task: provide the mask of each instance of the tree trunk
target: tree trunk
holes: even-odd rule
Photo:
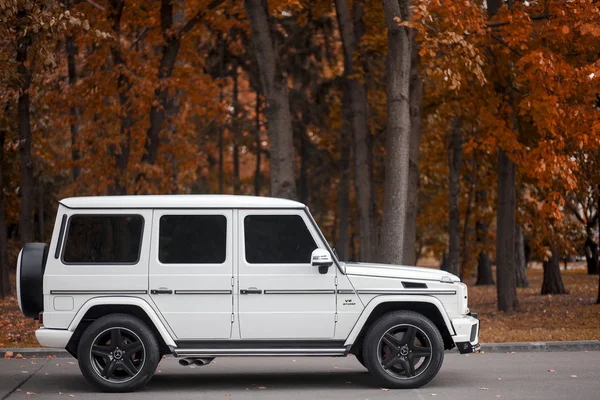
[[[560,269],[560,262],[558,254],[555,248],[551,245],[551,256],[549,260],[544,261],[543,266],[544,273],[541,293],[542,295],[551,294],[567,294],[562,279]]]
[[[411,127],[409,95],[411,58],[411,30],[405,26],[399,26],[398,19],[405,21],[409,19],[409,2],[405,0],[383,0],[383,4],[386,21],[388,42],[387,67],[387,98],[386,175],[384,193],[384,204],[381,249],[381,256],[383,261],[389,263],[402,263],[403,257],[403,248],[404,230],[406,223],[409,158],[409,154]]]
[[[492,263],[488,253],[484,250],[480,250],[478,257],[477,276],[476,285],[492,285],[495,283],[493,277],[491,267]],[[485,246],[487,241],[488,229],[487,223],[480,219],[476,223],[476,239],[477,243],[480,248]],[[477,206],[480,210],[484,210],[488,206],[485,204],[487,197],[487,190],[479,190],[476,194],[476,200]]]
[[[449,264],[447,254],[444,252],[442,256],[442,261],[440,265],[440,269],[444,271],[448,271]]]
[[[523,229],[518,223],[516,226],[515,241],[515,257],[516,279],[516,284],[518,288],[525,288],[529,287],[529,284],[526,272],[526,268],[527,266],[525,258],[525,243]]]
[[[117,90],[119,101],[120,137],[117,145],[111,150],[115,157],[115,164],[116,170],[114,187],[110,190],[115,194],[127,194],[126,174],[130,151],[131,141],[131,130],[133,126],[133,116],[131,110],[129,95],[132,85],[127,74],[125,62],[121,52],[120,44],[120,40],[116,40],[111,47],[111,53],[113,60],[114,66],[119,72],[117,79]],[[109,18],[113,24],[112,28],[116,38],[120,38],[120,23],[124,6],[125,4],[124,0],[110,0]]]
[[[416,38],[416,30],[413,29],[411,35],[412,48],[411,63],[410,94],[410,118],[411,124],[410,137],[409,160],[406,223],[403,242],[403,265],[416,265],[416,235],[418,208],[419,178],[419,164],[420,140],[423,87],[423,81],[419,73],[419,47]]]
[[[587,272],[589,275],[598,274],[599,270],[598,266],[599,258],[598,245],[594,242],[591,229],[589,229],[588,234],[586,238],[584,250],[587,266]]]
[[[498,309],[507,313],[512,313],[518,306],[516,287],[515,256],[514,254],[515,248],[515,223],[516,202],[515,179],[515,165],[501,148],[498,154],[497,225],[496,246],[497,282]]]
[[[233,154],[233,194],[240,194],[241,190],[240,173],[239,146],[240,131],[239,126],[239,115],[240,110],[239,103],[239,96],[238,75],[237,66],[234,62],[233,69],[233,79],[232,108],[232,124]]]
[[[44,242],[45,234],[45,217],[44,208],[45,204],[44,197],[44,188],[43,184],[39,183],[37,192],[38,194],[38,210],[37,215],[38,219],[39,239],[40,242]]]
[[[296,197],[294,147],[287,80],[279,60],[271,34],[272,27],[266,0],[245,0],[244,3],[250,24],[260,77],[263,92],[266,98],[266,112],[270,143],[271,164],[270,168],[271,182],[271,192],[273,196],[292,199]]]
[[[478,263],[477,278],[476,285],[493,285],[494,281],[491,267],[492,263],[489,256],[486,251],[481,251],[478,256]]]
[[[372,182],[370,168],[370,155],[367,101],[366,85],[355,76],[357,69],[354,62],[354,55],[356,47],[362,36],[362,32],[360,28],[362,12],[362,4],[360,0],[354,1],[354,23],[350,14],[347,0],[337,0],[336,5],[336,10],[344,54],[344,79],[348,86],[350,109],[350,117],[354,139],[355,188],[359,222],[360,254],[360,260],[366,261],[371,259],[372,244]]]
[[[80,113],[75,94],[73,93],[77,80],[76,60],[77,50],[75,43],[75,39],[73,34],[66,34],[66,47],[68,71],[68,80],[71,91],[71,103],[70,112],[71,118],[70,125],[71,141],[72,173],[72,179],[74,183],[77,180],[81,173],[81,167],[79,167],[78,162],[80,158],[80,153],[77,141],[77,139],[79,132],[79,115]],[[67,0],[66,4],[68,10],[71,10],[71,2]]]
[[[255,114],[255,136],[256,158],[255,170],[254,183],[254,192],[256,196],[260,196],[261,180],[261,157],[262,149],[261,142],[260,115],[260,95],[257,89],[256,93]]]
[[[348,260],[349,244],[349,212],[350,172],[351,132],[349,105],[350,100],[348,87],[344,83],[342,97],[342,122],[339,135],[340,150],[339,171],[338,198],[337,212],[338,224],[337,222],[338,232],[336,242],[336,251],[340,260]]]
[[[2,130],[0,133],[0,299],[10,295],[10,286],[9,273],[10,267],[8,263],[8,240],[6,224],[6,212],[4,198],[3,176],[4,166],[4,147],[6,132]]]
[[[28,51],[33,40],[31,35],[28,33],[19,37],[17,44],[17,53],[16,60],[18,64],[17,68],[19,76],[20,88],[18,99],[18,118],[19,148],[21,167],[21,181],[20,186],[21,200],[21,204],[19,224],[20,236],[22,245],[34,241],[34,219],[33,212],[35,203],[34,192],[33,164],[31,152],[31,145],[32,139],[30,125],[30,102],[29,91],[31,80],[31,71],[29,71],[25,63],[28,56]]]
[[[448,272],[457,275],[459,274],[460,256],[460,211],[459,207],[460,185],[460,178],[462,163],[462,144],[461,123],[460,118],[456,117],[452,120],[450,131],[446,133],[446,147],[448,159],[449,175],[449,220],[448,231],[449,241],[448,264]]]
[[[161,0],[160,16],[161,18],[161,30],[164,42],[158,73],[158,83],[154,92],[154,96],[150,112],[150,126],[148,130],[145,145],[145,152],[142,158],[142,163],[154,164],[158,155],[158,151],[160,139],[160,132],[165,121],[165,111],[168,106],[168,88],[165,82],[172,74],[180,45],[180,36],[172,32],[173,28],[173,4],[172,0]]]
[[[166,111],[169,107],[170,102],[167,81],[172,75],[181,43],[182,36],[194,28],[197,23],[201,21],[207,11],[212,10],[225,1],[223,0],[214,0],[192,17],[180,29],[175,29],[174,10],[175,9],[173,0],[161,0],[160,17],[161,34],[164,42],[161,53],[161,58],[158,71],[158,82],[154,94],[150,111],[150,126],[147,132],[142,159],[142,163],[154,165],[158,156],[158,150],[160,143],[160,133],[166,120]],[[145,177],[144,171],[136,177],[137,182]]]
[[[224,133],[222,124],[218,123],[218,135],[219,151],[218,166],[219,188],[219,192],[217,193],[224,194]],[[219,104],[222,105],[224,97],[224,88],[225,50],[225,41],[222,36],[220,39],[219,48],[220,57],[219,64]]]

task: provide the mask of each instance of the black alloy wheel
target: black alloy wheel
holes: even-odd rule
[[[369,371],[382,386],[390,388],[416,388],[424,385],[433,379],[441,367],[444,356],[444,344],[438,328],[427,318],[421,314],[410,311],[396,311],[382,316],[370,326],[365,337],[361,354]]]
[[[160,358],[159,346],[157,340],[152,331],[143,321],[131,315],[125,314],[110,314],[95,321],[85,330],[78,345],[77,355],[81,372],[87,380],[99,389],[106,392],[129,392],[140,388],[147,384],[154,374]]]
[[[390,328],[381,338],[378,345],[378,360],[385,371],[392,376],[398,379],[406,379],[418,376],[425,371],[431,359],[432,354],[431,341],[425,332],[416,326],[407,324],[402,324]]]
[[[117,383],[123,383],[129,381],[138,375],[144,364],[145,360],[145,351],[144,346],[141,340],[135,333],[128,329],[120,327],[115,327],[106,330],[97,335],[90,350],[90,358],[95,372],[101,377],[110,382]]]

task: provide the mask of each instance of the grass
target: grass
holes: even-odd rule
[[[575,340],[600,340],[600,305],[595,304],[598,290],[598,276],[589,276],[582,267],[562,271],[563,280],[569,293],[565,295],[551,295],[543,296],[539,294],[542,282],[542,272],[540,267],[535,265],[527,270],[530,288],[518,289],[519,311],[510,315],[497,311],[495,286],[474,286],[474,279],[470,278],[466,282],[469,286],[469,306],[472,311],[479,312],[481,323],[480,342],[556,341]],[[24,318],[19,309],[15,296],[0,300],[0,348],[21,347],[38,347],[34,332],[39,325],[37,321]]]
[[[510,315],[497,311],[497,299],[495,286],[474,286],[475,279],[469,279],[465,282],[469,285],[469,306],[472,311],[479,312],[481,322],[480,339],[481,343],[494,342],[600,340],[600,305],[595,304],[598,294],[598,275],[587,275],[586,269],[578,268],[561,271],[567,294],[563,295],[540,295],[544,271],[535,267],[527,269],[529,288],[517,289],[519,302],[519,310]]]

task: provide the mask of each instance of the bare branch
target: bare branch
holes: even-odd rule
[[[226,0],[213,0],[206,8],[199,11],[183,26],[179,32],[179,35],[182,35],[188,32],[195,27],[196,24],[202,20],[205,15],[206,10],[212,10],[222,4]]]
[[[98,4],[92,0],[85,0],[86,2],[100,10],[105,11],[105,8],[102,6]]]

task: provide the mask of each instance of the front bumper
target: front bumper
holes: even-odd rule
[[[456,333],[453,337],[454,342],[461,354],[476,352],[480,348],[479,339],[479,334],[480,324],[477,313],[471,313],[462,318],[452,319],[452,324]]]
[[[73,332],[67,330],[55,329],[51,329],[42,327],[36,330],[35,334],[38,341],[40,345],[44,347],[58,348],[65,349],[70,339],[73,334]]]

